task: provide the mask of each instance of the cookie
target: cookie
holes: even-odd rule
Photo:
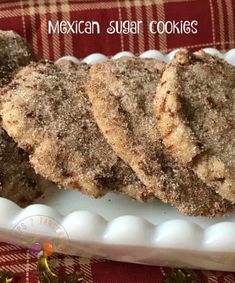
[[[1,111],[4,127],[8,133],[18,144],[22,148],[30,153],[30,161],[36,172],[62,187],[76,189],[95,197],[101,196],[110,191],[124,193],[138,200],[148,200],[152,197],[134,173],[114,152],[100,132],[94,120],[85,88],[88,78],[89,65],[81,64],[77,65],[71,62],[62,61],[57,65],[47,61],[31,64],[20,71],[13,82],[9,86],[8,91],[4,97]]]
[[[153,112],[153,103],[156,91],[156,86],[158,83],[165,64],[155,59],[122,58],[117,60],[112,60],[92,66],[90,72],[91,80],[87,88],[95,118],[99,127],[109,143],[115,151],[136,173],[140,179],[153,194],[164,202],[172,204],[184,214],[189,215],[201,215],[211,217],[227,213],[231,208],[231,204],[218,195],[204,183],[188,168],[177,164],[170,156],[165,148],[162,144],[159,132],[158,133],[156,118]]]
[[[195,53],[191,53],[186,50],[181,50],[176,55],[173,61],[166,69],[159,84],[155,101],[155,111],[158,121],[159,129],[165,145],[173,157],[183,164],[189,164],[200,178],[215,190],[222,196],[230,201],[235,202],[235,115],[235,68],[223,60],[201,51]]]
[[[0,30],[0,88],[10,82],[16,73],[19,67],[25,66],[31,62],[36,60],[36,56],[22,37],[16,33],[12,31],[6,31]]]
[[[34,202],[37,198],[45,196],[46,192],[53,188],[55,186],[51,182],[47,181],[35,173],[30,165],[28,155],[22,150],[18,148],[16,143],[8,136],[0,125],[0,197],[8,198],[22,207],[24,207]],[[13,78],[18,70],[36,58],[35,54],[31,50],[26,43],[24,39],[14,32],[10,31],[0,31],[0,91],[3,96],[4,94],[4,88]]]
[[[40,176],[36,174],[32,167],[30,165],[28,156],[23,150],[18,148],[16,144],[7,134],[1,127],[0,130],[0,196],[11,200],[19,205],[19,206],[24,207],[32,203],[37,199],[44,196],[46,192],[53,188],[52,184],[44,179]]]

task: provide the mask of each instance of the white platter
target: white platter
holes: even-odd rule
[[[0,240],[23,246],[30,247],[36,243],[42,243],[46,240],[52,243],[56,251],[74,255],[102,257],[108,259],[146,264],[216,270],[235,271],[235,211],[228,217],[213,219],[198,217],[184,217],[175,208],[157,201],[147,204],[139,203],[124,196],[109,194],[100,199],[94,199],[73,191],[58,190],[54,191],[43,200],[39,200],[39,204],[35,204],[23,209],[8,200],[0,198]],[[164,55],[154,49],[141,54],[141,57],[159,58],[167,62],[171,60],[175,52]],[[235,49],[223,54],[215,49],[209,48],[204,51],[220,56],[235,66]],[[103,54],[92,54],[82,61],[91,64],[108,59]],[[121,52],[114,56],[114,59],[123,56],[134,56],[129,52]],[[79,62],[78,58],[67,56],[62,58]]]

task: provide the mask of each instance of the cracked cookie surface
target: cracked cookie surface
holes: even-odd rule
[[[196,176],[193,171],[176,163],[162,144],[159,132],[158,133],[156,118],[153,112],[153,103],[156,91],[156,87],[160,79],[160,75],[166,65],[156,59],[123,58],[112,61],[112,60],[92,66],[90,72],[91,80],[88,86],[88,92],[95,118],[102,132],[115,151],[136,173],[149,190],[157,197],[163,201],[171,204],[178,208],[181,212],[187,215],[202,215],[211,217],[227,213],[231,208],[231,204],[218,195]]]
[[[9,89],[4,100],[2,110],[3,124],[9,135],[24,149],[30,153],[30,160],[33,167],[39,174],[65,188],[73,188],[96,197],[104,195],[108,190],[126,194],[136,199],[144,201],[152,198],[152,194],[149,194],[145,187],[128,165],[123,162],[114,152],[100,132],[93,117],[88,98],[85,89],[88,78],[89,65],[81,64],[77,65],[67,61],[61,61],[56,65],[50,62],[33,63],[20,71],[13,82],[9,85]]]
[[[0,125],[0,197],[7,198],[21,206],[24,207],[32,203],[36,199],[40,197],[45,196],[46,192],[53,188],[54,185],[44,179],[40,176],[36,174],[30,165],[28,155],[22,149],[18,148],[16,143],[10,138]],[[24,66],[35,60],[36,56],[28,46],[24,39],[14,32],[10,31],[0,31],[0,92],[3,97],[5,92],[4,88],[13,78],[18,70]]]
[[[192,167],[198,176],[222,196],[230,201],[235,202],[235,115],[235,68],[223,60],[201,51],[195,53],[191,53],[185,49],[177,52],[173,61],[166,69],[159,84],[155,101],[155,111],[158,121],[159,129],[165,145],[172,156],[182,163]]]

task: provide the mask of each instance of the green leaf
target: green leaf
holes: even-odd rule
[[[75,272],[70,274],[66,274],[61,276],[60,277],[53,272],[49,266],[48,257],[43,255],[39,258],[38,267],[38,271],[39,279],[40,283],[73,283],[82,282],[83,280],[84,275],[83,272]]]
[[[173,272],[168,276],[164,279],[164,283],[198,283],[199,281],[194,275],[188,272],[183,272],[183,271],[179,269],[177,270],[173,270]]]
[[[13,273],[6,271],[0,271],[0,283],[9,283],[13,281]]]

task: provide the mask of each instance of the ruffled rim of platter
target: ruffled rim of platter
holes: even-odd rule
[[[44,205],[37,204],[31,205],[23,209],[14,203],[4,198],[0,198],[0,205],[1,209],[0,218],[0,229],[12,230],[18,223],[27,218],[40,215],[52,219],[62,227],[67,233],[70,240],[75,241],[80,241],[97,242],[106,244],[117,245],[140,246],[174,249],[201,251],[226,252],[235,252],[235,222],[222,222],[212,225],[205,229],[194,223],[187,220],[174,219],[163,223],[159,225],[155,225],[140,217],[129,215],[121,216],[109,221],[107,221],[99,215],[88,211],[76,211],[65,216],[63,216],[54,208]],[[140,55],[141,58],[157,58],[166,62],[170,62],[174,55],[176,50],[164,55],[160,52],[156,50],[149,50]],[[235,48],[226,53],[222,53],[213,48],[206,48],[205,51],[211,54],[216,55],[235,65]],[[92,54],[81,61],[90,64],[107,60],[108,57],[102,54]],[[135,56],[130,52],[120,52],[111,58],[116,59],[125,56]],[[76,63],[82,62],[74,56],[65,56],[59,59],[70,60]]]
[[[89,64],[93,64],[104,61],[109,59],[110,57],[104,55],[104,54],[99,53],[95,53],[89,55],[83,59],[81,60],[73,56],[64,56],[58,59],[57,62],[63,59],[64,60],[70,60],[74,62],[74,63],[78,63],[83,62]],[[171,61],[175,54],[179,49],[176,49],[167,54],[164,54],[157,50],[150,50],[146,51],[139,56],[141,58],[155,58],[165,62],[168,63]],[[204,48],[203,50],[208,53],[212,55],[215,55],[225,60],[229,63],[235,65],[235,48],[230,50],[227,52],[223,53],[218,50],[214,48]],[[111,58],[114,59],[118,59],[122,57],[132,57],[136,56],[132,53],[128,51],[124,51],[118,53]]]

